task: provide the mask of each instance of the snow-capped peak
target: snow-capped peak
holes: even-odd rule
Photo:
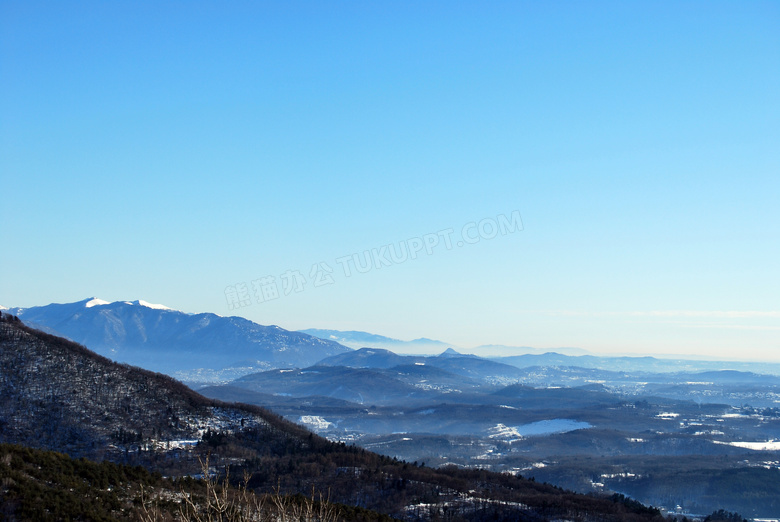
[[[136,300],[134,301],[122,301],[123,304],[134,306],[141,306],[146,307],[151,309],[162,310],[173,310],[168,307],[161,304],[155,304],[147,302],[143,300]],[[99,306],[119,303],[120,302],[113,303],[97,298],[92,298],[83,302],[85,307],[90,308],[95,306]]]
[[[109,302],[98,298],[92,298],[92,299],[86,302],[85,305],[86,308],[90,308],[94,306],[98,306],[110,304]]]
[[[6,310],[9,308],[1,305],[0,305],[0,310]]]
[[[137,305],[142,306],[153,309],[164,310],[172,310],[172,309],[168,307],[161,304],[154,304],[141,300],[137,300],[130,303],[129,304]]]

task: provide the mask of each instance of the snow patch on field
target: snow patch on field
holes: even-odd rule
[[[764,442],[747,442],[737,441],[733,442],[717,441],[713,441],[714,443],[724,445],[730,445],[736,447],[758,451],[780,451],[780,441],[771,440]]]
[[[305,415],[300,417],[299,422],[313,429],[318,430],[323,430],[327,429],[333,425],[333,423],[325,420],[322,416]]]
[[[487,430],[490,438],[506,440],[512,441],[517,440],[521,440],[526,437],[549,435],[568,432],[583,429],[587,429],[592,427],[589,423],[567,419],[551,419],[518,426],[507,426],[501,423]]]

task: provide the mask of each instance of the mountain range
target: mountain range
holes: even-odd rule
[[[226,383],[248,374],[280,368],[304,368],[318,364],[384,368],[421,362],[464,375],[484,377],[491,372],[502,382],[507,378],[521,378],[511,367],[524,369],[544,367],[596,369],[623,372],[667,373],[730,370],[780,375],[780,363],[733,362],[645,357],[613,357],[582,355],[579,349],[560,349],[561,353],[529,348],[497,347],[513,355],[485,358],[459,353],[452,344],[425,338],[403,341],[365,332],[311,329],[299,331],[289,331],[277,326],[264,326],[240,317],[224,317],[210,313],[189,314],[141,300],[108,302],[94,297],[73,303],[4,309],[36,328],[80,343],[111,359],[166,373],[194,386]],[[443,360],[445,355],[451,358],[473,357],[469,368],[472,373],[462,373]],[[442,354],[429,359],[402,355],[389,350],[412,351]],[[478,353],[494,353],[497,346],[488,345],[474,349]],[[489,369],[490,361],[500,364]]]
[[[48,333],[32,330],[4,311],[0,355],[0,441],[22,443],[100,459],[104,458],[152,466],[168,474],[193,473],[194,447],[217,455],[222,462],[242,462],[254,470],[272,449],[275,462],[264,461],[260,468],[278,471],[257,475],[254,484],[297,484],[316,467],[319,478],[348,467],[366,454],[351,448],[336,465],[327,463],[330,458],[306,453],[316,446],[329,455],[340,448],[287,421],[299,423],[332,440],[355,443],[394,459],[424,460],[430,464],[468,466],[519,473],[585,492],[628,491],[644,502],[668,506],[672,500],[651,483],[620,481],[610,469],[619,457],[622,472],[637,477],[651,473],[656,460],[671,456],[696,459],[699,475],[685,480],[704,491],[732,466],[753,477],[757,465],[770,459],[779,423],[780,382],[777,377],[724,369],[739,366],[709,361],[670,361],[644,357],[609,358],[548,353],[489,359],[458,352],[451,346],[434,356],[402,355],[380,348],[349,349],[332,341],[213,314],[187,314],[143,301],[109,303],[95,298],[76,303],[7,311],[41,321]],[[53,334],[64,329],[87,344],[100,341],[108,357],[171,373],[198,365],[190,374],[222,376],[224,381],[193,391],[167,376],[116,363]],[[734,497],[730,504],[755,514],[777,512],[772,502],[778,469],[771,468],[759,502],[745,503],[755,489],[727,484]],[[717,507],[717,496],[697,495],[697,506]],[[231,338],[252,345],[243,353],[232,350]],[[723,456],[717,471],[704,470],[713,455]],[[352,489],[344,482],[340,498],[353,504]],[[382,512],[399,514],[400,497],[394,508],[382,508]],[[239,401],[262,407],[238,406],[220,401]],[[662,481],[678,481],[671,470]],[[648,373],[646,369],[664,369],[668,373]],[[700,365],[720,371],[700,372]],[[298,339],[298,349],[290,350],[292,340]],[[276,417],[262,408],[269,408],[285,418]],[[569,473],[577,465],[583,472]]]
[[[140,300],[108,302],[94,297],[73,303],[8,309],[7,313],[17,316],[30,325],[90,347],[94,351],[111,359],[140,366],[152,370],[172,374],[186,370],[246,367],[265,369],[284,367],[303,367],[311,365],[326,357],[350,351],[350,349],[335,342],[288,330],[275,326],[264,326],[240,317],[224,317],[211,313],[190,314]]]

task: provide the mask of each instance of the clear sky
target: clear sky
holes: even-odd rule
[[[109,301],[142,299],[185,311],[236,315],[289,329],[318,328],[365,331],[403,339],[430,337],[465,347],[493,344],[550,348],[572,345],[599,353],[689,354],[780,361],[780,4],[776,2],[197,2],[45,2],[0,0],[0,303],[7,307],[78,301],[93,295]]]

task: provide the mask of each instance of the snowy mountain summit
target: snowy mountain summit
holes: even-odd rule
[[[89,308],[94,306],[98,306],[110,304],[109,302],[98,298],[91,298],[85,303],[85,307]]]
[[[153,309],[166,310],[174,310],[162,304],[153,304],[143,300],[136,300],[134,301],[121,301],[124,303],[129,305],[142,306]],[[85,308],[90,308],[96,306],[101,306],[115,304],[95,297],[93,297],[78,303],[84,303]]]

